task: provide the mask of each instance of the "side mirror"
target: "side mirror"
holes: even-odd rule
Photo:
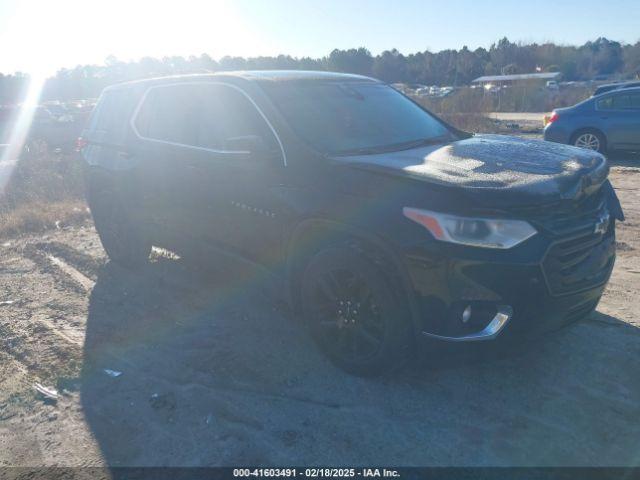
[[[225,146],[226,149],[232,151],[246,151],[253,157],[265,156],[271,154],[270,149],[263,137],[256,135],[247,135],[243,136],[233,137],[226,139]]]

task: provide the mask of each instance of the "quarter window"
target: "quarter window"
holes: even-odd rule
[[[227,145],[228,141],[236,137],[255,135],[261,136],[268,144],[275,144],[275,139],[268,126],[255,107],[244,94],[230,86],[203,83],[199,84],[176,85],[155,87],[149,90],[135,120],[135,126],[141,136],[151,139],[215,150],[228,150]]]

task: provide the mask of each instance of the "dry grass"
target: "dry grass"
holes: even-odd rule
[[[90,215],[86,205],[81,200],[69,200],[50,203],[34,202],[21,205],[15,208],[0,211],[0,239],[9,238],[18,236],[25,233],[42,232],[49,229],[58,228],[86,220]]]
[[[469,113],[465,114],[457,113],[440,113],[439,116],[441,118],[451,125],[463,131],[475,133],[501,133],[502,131],[499,125],[488,117],[479,113]]]
[[[507,88],[495,93],[487,92],[483,89],[460,88],[444,98],[428,97],[413,97],[416,101],[457,128],[474,133],[513,133],[513,131],[486,117],[488,112],[549,112],[554,109],[573,105],[589,97],[591,91],[587,86],[576,85],[563,87],[559,90],[552,90],[539,87],[517,87]]]
[[[499,133],[499,126],[484,114],[491,111],[492,105],[474,90],[470,89],[462,89],[444,98],[424,97],[414,97],[415,100],[429,110],[440,117],[451,125],[464,131],[476,133]]]
[[[76,154],[65,154],[47,150],[46,145],[34,145],[29,152],[24,152],[15,167],[0,199],[0,238],[11,237],[30,232],[39,232],[84,220],[90,216],[84,200],[81,162]]]

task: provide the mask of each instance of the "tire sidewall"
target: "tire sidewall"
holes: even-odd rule
[[[111,260],[128,268],[137,267],[145,263],[148,259],[151,249],[151,244],[145,236],[140,227],[132,220],[115,189],[91,185],[87,193],[88,201],[97,231],[104,249]]]
[[[312,258],[303,273],[300,291],[301,308],[304,319],[316,343],[332,362],[349,373],[365,376],[379,375],[396,370],[406,362],[411,348],[411,331],[407,308],[399,299],[397,294],[383,272],[371,261],[358,252],[348,247],[334,246],[321,251]],[[309,302],[315,285],[314,278],[339,267],[361,275],[370,289],[385,326],[385,334],[381,346],[376,354],[361,362],[346,359],[342,357],[326,343],[317,326],[318,318],[310,308]]]

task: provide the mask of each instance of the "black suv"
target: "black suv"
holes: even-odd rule
[[[587,315],[595,308],[612,271],[615,257],[614,219],[623,219],[619,202],[607,178],[609,167],[601,154],[572,147],[496,135],[469,135],[448,125],[388,85],[367,77],[319,72],[282,72],[270,71],[170,77],[122,84],[105,89],[81,139],[87,168],[88,199],[100,238],[111,259],[128,267],[146,262],[153,244],[201,262],[220,251],[269,271],[294,309],[304,318],[318,344],[336,364],[356,374],[378,373],[400,365],[420,338],[459,342],[514,338],[514,334],[554,328]]]

